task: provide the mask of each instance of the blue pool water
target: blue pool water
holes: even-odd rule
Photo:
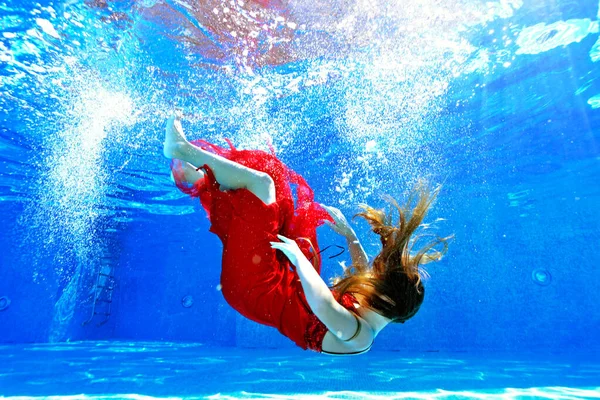
[[[491,359],[488,355],[456,353],[424,353],[372,352],[362,358],[328,357],[285,350],[215,348],[194,344],[143,342],[79,342],[59,345],[50,344],[1,346],[0,382],[8,399],[25,393],[34,398],[48,396],[59,398],[207,398],[221,399],[242,398],[274,398],[293,399],[316,398],[376,399],[415,398],[488,398],[492,399],[567,398],[599,398],[598,376],[600,372],[599,354],[500,354]]]
[[[600,398],[600,297],[597,286],[600,279],[600,217],[600,3],[596,0],[408,0],[404,1],[190,0],[0,0],[0,398],[119,398],[254,398]],[[301,350],[275,330],[244,319],[226,304],[220,290],[221,242],[208,231],[209,223],[200,205],[174,188],[162,150],[165,122],[176,108],[183,111],[183,127],[190,139],[202,138],[224,145],[227,137],[241,149],[274,149],[280,159],[307,179],[319,202],[337,207],[350,218],[363,202],[383,209],[385,194],[401,200],[419,178],[444,185],[426,220],[428,231],[454,237],[442,262],[427,266],[426,297],[418,314],[405,324],[386,327],[368,354],[349,358],[334,358]],[[350,262],[347,251],[335,258],[335,246],[323,253],[323,277],[328,283]],[[379,252],[380,242],[358,218],[351,222],[371,259]],[[343,246],[346,242],[325,227],[318,229],[319,244]]]

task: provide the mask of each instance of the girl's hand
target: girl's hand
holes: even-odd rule
[[[334,207],[328,206],[321,204],[321,205],[328,213],[332,218],[334,220],[335,224],[328,221],[325,221],[327,225],[333,229],[337,233],[345,237],[354,237],[356,232],[351,228],[345,217],[340,210]]]
[[[292,264],[298,268],[299,262],[302,258],[306,258],[300,249],[297,243],[293,240],[281,235],[276,235],[282,242],[271,242],[271,248],[282,251],[285,254]]]

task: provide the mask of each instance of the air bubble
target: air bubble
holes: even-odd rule
[[[531,277],[532,277],[533,282],[541,286],[547,286],[551,283],[552,279],[552,277],[549,271],[545,269],[541,268],[532,271]]]
[[[181,303],[184,308],[190,308],[193,306],[194,302],[193,298],[191,295],[187,295],[182,298]]]
[[[4,311],[5,310],[10,306],[11,302],[11,301],[8,297],[2,296],[4,297],[0,297],[0,311]]]

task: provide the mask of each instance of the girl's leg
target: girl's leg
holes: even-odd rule
[[[163,151],[166,158],[176,158],[195,166],[199,166],[208,165],[214,173],[215,178],[223,189],[239,189],[244,188],[249,190],[267,205],[274,203],[276,199],[274,182],[268,174],[248,168],[217,155],[203,150],[189,143],[185,137],[181,126],[179,114],[169,118],[166,128],[166,134]]]

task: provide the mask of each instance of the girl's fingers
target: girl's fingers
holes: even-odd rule
[[[277,235],[277,236],[281,241],[289,244],[289,243],[293,242],[292,240],[282,235]]]
[[[271,242],[271,247],[285,252],[286,251],[290,251],[290,250],[289,246],[285,243],[279,242]]]

